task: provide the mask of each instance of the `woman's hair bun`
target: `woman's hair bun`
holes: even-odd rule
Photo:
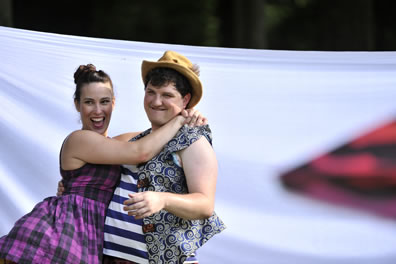
[[[87,74],[92,72],[96,72],[97,71],[95,66],[92,64],[89,64],[85,65],[80,65],[74,74],[74,83],[77,84],[81,78]]]

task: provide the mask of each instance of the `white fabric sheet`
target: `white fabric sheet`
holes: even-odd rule
[[[74,108],[72,98],[74,90],[73,74],[78,65],[92,63],[109,73],[114,82],[117,99],[109,132],[110,136],[129,131],[141,131],[149,127],[143,108],[143,86],[140,73],[142,59],[156,60],[167,50],[174,50],[183,54],[201,66],[201,78],[204,85],[204,96],[197,108],[208,117],[214,136],[214,146],[219,162],[219,172],[216,202],[216,211],[229,228],[208,242],[198,253],[201,263],[269,263],[273,264],[382,263],[396,263],[396,220],[382,218],[360,211],[333,206],[288,192],[279,183],[279,173],[305,162],[371,128],[396,116],[396,52],[329,52],[232,49],[148,43],[79,37],[22,30],[0,27],[0,196],[1,202],[0,235],[5,235],[18,218],[30,211],[37,202],[56,193],[57,183],[60,178],[58,156],[62,141],[69,132],[80,128],[79,117]]]

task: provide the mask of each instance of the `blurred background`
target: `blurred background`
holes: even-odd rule
[[[17,28],[72,35],[159,43],[238,48],[292,50],[355,51],[388,51],[396,49],[396,35],[394,29],[396,25],[396,1],[388,0],[277,0],[207,0],[191,1],[179,0],[165,1],[147,0],[143,1],[123,0],[110,1],[102,0],[67,1],[37,0],[33,1],[17,0],[0,0],[0,25]]]
[[[215,209],[227,224],[227,232],[213,239],[199,252],[202,263],[341,264],[396,264],[396,139],[395,106],[396,90],[396,52],[302,52],[306,50],[323,51],[396,51],[396,0],[172,0],[168,1],[100,0],[34,0],[0,0],[0,27],[0,38],[0,117],[0,212],[6,212],[0,220],[0,235],[4,234],[19,217],[45,196],[54,195],[58,177],[58,150],[71,127],[79,127],[78,118],[71,101],[73,91],[71,73],[81,61],[103,65],[117,83],[117,109],[114,113],[110,135],[142,129],[148,125],[140,100],[143,96],[139,69],[142,58],[156,61],[165,49],[174,48],[199,62],[203,80],[207,88],[199,109],[208,114],[215,135],[215,146],[220,166]],[[355,146],[357,136],[369,131],[381,131],[380,144],[375,140]],[[361,152],[365,152],[364,167],[347,159],[359,161]],[[12,28],[63,34],[58,35],[19,31]],[[233,122],[225,122],[224,108],[232,118]],[[129,122],[129,113],[133,113],[133,122]],[[174,47],[173,44],[192,45]],[[355,205],[359,210],[348,210]],[[342,166],[351,163],[354,168]],[[224,47],[225,49],[201,47]]]

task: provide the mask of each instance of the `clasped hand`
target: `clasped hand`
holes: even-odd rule
[[[133,216],[137,219],[141,219],[149,216],[153,214],[158,212],[165,207],[165,201],[164,197],[165,193],[149,191],[136,193],[128,194],[129,198],[123,202],[124,206],[123,210],[128,212],[128,215]]]
[[[202,115],[199,111],[193,108],[189,109],[185,109],[181,111],[181,114],[185,119],[184,123],[189,125],[190,127],[206,125],[208,122],[207,118]]]

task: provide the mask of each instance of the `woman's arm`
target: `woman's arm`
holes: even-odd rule
[[[198,126],[206,125],[208,122],[207,118],[202,115],[199,111],[193,108],[191,109],[187,109],[184,111],[182,111],[182,115],[186,117],[185,124],[187,124],[191,127]],[[139,132],[127,132],[129,133],[124,133],[120,135],[119,135],[112,138],[122,141],[128,141],[139,134],[141,133]]]
[[[182,116],[178,115],[163,126],[144,137],[134,142],[125,142],[107,138],[95,132],[87,130],[79,130],[71,133],[63,145],[61,159],[62,169],[75,169],[81,167],[84,163],[103,164],[138,164],[149,160],[161,151],[163,147],[168,141],[172,139],[184,123],[186,119]]]
[[[141,133],[142,132],[130,132],[126,133],[113,137],[113,139],[119,140],[122,141],[128,141],[130,140]]]
[[[185,194],[178,194],[166,192],[153,192],[149,191],[130,194],[130,199],[126,200],[124,209],[129,215],[133,215],[136,219],[140,219],[146,217],[163,209],[185,219],[203,219],[211,216],[214,210],[215,194],[218,170],[216,157],[213,149],[205,137],[201,137],[199,140],[180,152],[183,167],[186,177],[189,193]]]

